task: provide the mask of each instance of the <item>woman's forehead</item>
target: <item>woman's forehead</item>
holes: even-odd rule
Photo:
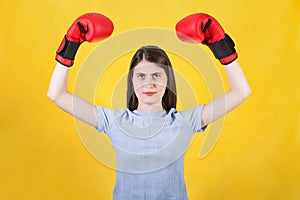
[[[142,62],[140,63],[134,67],[134,72],[137,73],[149,73],[160,72],[164,72],[164,71],[161,67],[154,63],[148,62]]]

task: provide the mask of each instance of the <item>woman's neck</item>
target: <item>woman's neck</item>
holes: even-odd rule
[[[139,104],[137,108],[138,111],[145,112],[161,112],[165,109],[161,106],[163,105],[151,105],[143,104]]]

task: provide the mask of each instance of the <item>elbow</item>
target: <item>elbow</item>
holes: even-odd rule
[[[64,106],[66,104],[71,104],[72,100],[72,95],[69,94],[71,93],[65,92],[58,93],[54,92],[54,93],[50,91],[48,91],[47,96],[54,104],[60,107]]]
[[[56,94],[55,96],[52,92],[48,91],[47,93],[47,97],[53,102],[55,103],[56,102],[58,98]]]
[[[56,100],[56,98],[52,96],[47,93],[47,97],[53,102],[57,101]]]
[[[241,101],[245,101],[251,94],[252,92],[250,88],[244,91],[240,94],[241,100]]]
[[[250,88],[248,88],[248,89],[240,91],[232,91],[234,90],[229,91],[229,92],[235,100],[236,101],[240,103],[241,103],[247,99],[251,94],[252,92]]]
[[[248,90],[244,92],[243,97],[244,99],[248,98],[251,94],[252,92],[250,88]]]

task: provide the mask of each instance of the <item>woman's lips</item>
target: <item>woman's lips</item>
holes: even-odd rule
[[[142,93],[148,96],[151,96],[157,93],[155,92],[144,92]]]

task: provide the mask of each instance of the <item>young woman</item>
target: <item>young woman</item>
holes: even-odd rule
[[[233,43],[229,36],[225,34],[222,28],[214,18],[208,15],[200,13],[187,16],[177,23],[176,27],[178,38],[186,42],[200,42],[208,45],[215,55],[225,67],[231,89],[219,97],[204,105],[200,105],[192,109],[181,111],[176,111],[176,85],[172,65],[165,51],[156,46],[145,46],[138,49],[131,60],[128,74],[127,109],[113,109],[93,105],[67,91],[67,84],[69,68],[72,64],[78,48],[82,42],[87,41],[92,42],[106,38],[112,33],[113,27],[112,22],[107,18],[99,13],[81,15],[71,26],[57,52],[56,58],[58,62],[54,70],[47,95],[56,105],[77,118],[95,127],[97,131],[107,133],[116,151],[117,161],[117,176],[113,196],[114,200],[138,200],[145,199],[154,200],[158,199],[171,200],[184,200],[188,199],[184,180],[183,169],[184,154],[192,136],[196,132],[203,132],[207,125],[221,117],[242,103],[251,92],[245,77],[239,65],[236,60],[237,56]],[[74,112],[73,104],[76,100],[76,112]]]

